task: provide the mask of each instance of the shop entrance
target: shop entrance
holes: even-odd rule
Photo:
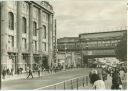
[[[29,54],[25,53],[22,54],[23,58],[23,71],[26,71],[28,66],[29,66]]]
[[[48,57],[44,56],[42,58],[42,66],[46,69],[48,69],[49,68],[48,63]]]
[[[9,69],[10,73],[12,69],[13,73],[17,73],[17,54],[15,53],[8,53],[7,68],[8,69]]]

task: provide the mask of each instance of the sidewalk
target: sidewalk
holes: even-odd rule
[[[106,90],[111,90],[112,82],[112,80],[111,75],[110,77],[108,74],[107,79],[105,82]],[[92,87],[90,83],[89,82],[87,86],[86,83],[84,87],[82,86],[79,87],[79,90],[86,90],[84,89],[90,90],[88,89],[93,90],[91,89]],[[126,90],[127,88],[127,80],[126,79],[128,78],[124,78],[123,82],[122,83],[123,87],[122,90]]]
[[[5,79],[0,79],[3,81],[15,80],[20,79],[26,78],[28,75],[28,73],[23,73],[21,74],[17,75],[19,74],[12,75],[14,76],[10,75],[6,75]],[[55,74],[53,73],[49,73],[45,71],[46,72],[42,72],[41,71],[40,76],[45,76],[51,74]],[[34,72],[33,75],[33,77],[38,77],[38,73],[36,72]]]
[[[1,78],[1,81],[10,81],[10,80],[24,79],[27,78],[28,75],[28,73],[22,73],[22,74],[19,74],[20,75],[16,74],[12,76],[12,75],[6,75],[5,79],[3,79]],[[55,74],[59,72],[65,72],[65,70],[62,70],[55,73],[55,72],[53,72],[52,73],[47,71],[44,71],[40,73],[40,76],[48,76],[49,75]],[[36,72],[33,73],[33,77],[39,77],[37,72]],[[74,68],[74,69],[69,69],[69,70],[66,70],[66,71],[76,70],[77,68]],[[80,69],[79,67],[78,69]],[[2,76],[1,77],[2,77]]]

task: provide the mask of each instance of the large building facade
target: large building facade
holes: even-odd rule
[[[23,71],[25,71],[27,66],[30,66],[33,70],[34,65],[41,65],[45,67],[51,66],[53,58],[53,33],[54,25],[53,27],[54,12],[52,7],[48,2],[44,1],[39,2],[27,1],[10,1],[12,2],[7,1],[3,1],[1,2],[0,3],[0,13],[1,19],[0,23],[1,27],[1,65],[2,69],[5,67],[11,69],[13,68],[15,72],[16,72],[18,68],[23,68]]]

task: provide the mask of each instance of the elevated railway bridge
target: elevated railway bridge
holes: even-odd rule
[[[114,31],[104,32],[88,33],[84,33],[79,35],[79,37],[66,37],[59,39],[58,40],[58,51],[60,52],[64,51],[62,52],[73,52],[80,53],[81,57],[81,64],[89,62],[88,61],[88,59],[98,58],[111,57],[116,57],[116,55],[115,51],[118,44],[122,39],[125,34],[127,34],[127,30],[122,30],[120,31]]]

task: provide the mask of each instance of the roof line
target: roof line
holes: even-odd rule
[[[107,33],[120,32],[127,32],[127,30],[120,30],[118,31],[111,31],[99,32],[87,33],[83,33],[79,34],[79,36],[82,35],[94,34]]]

